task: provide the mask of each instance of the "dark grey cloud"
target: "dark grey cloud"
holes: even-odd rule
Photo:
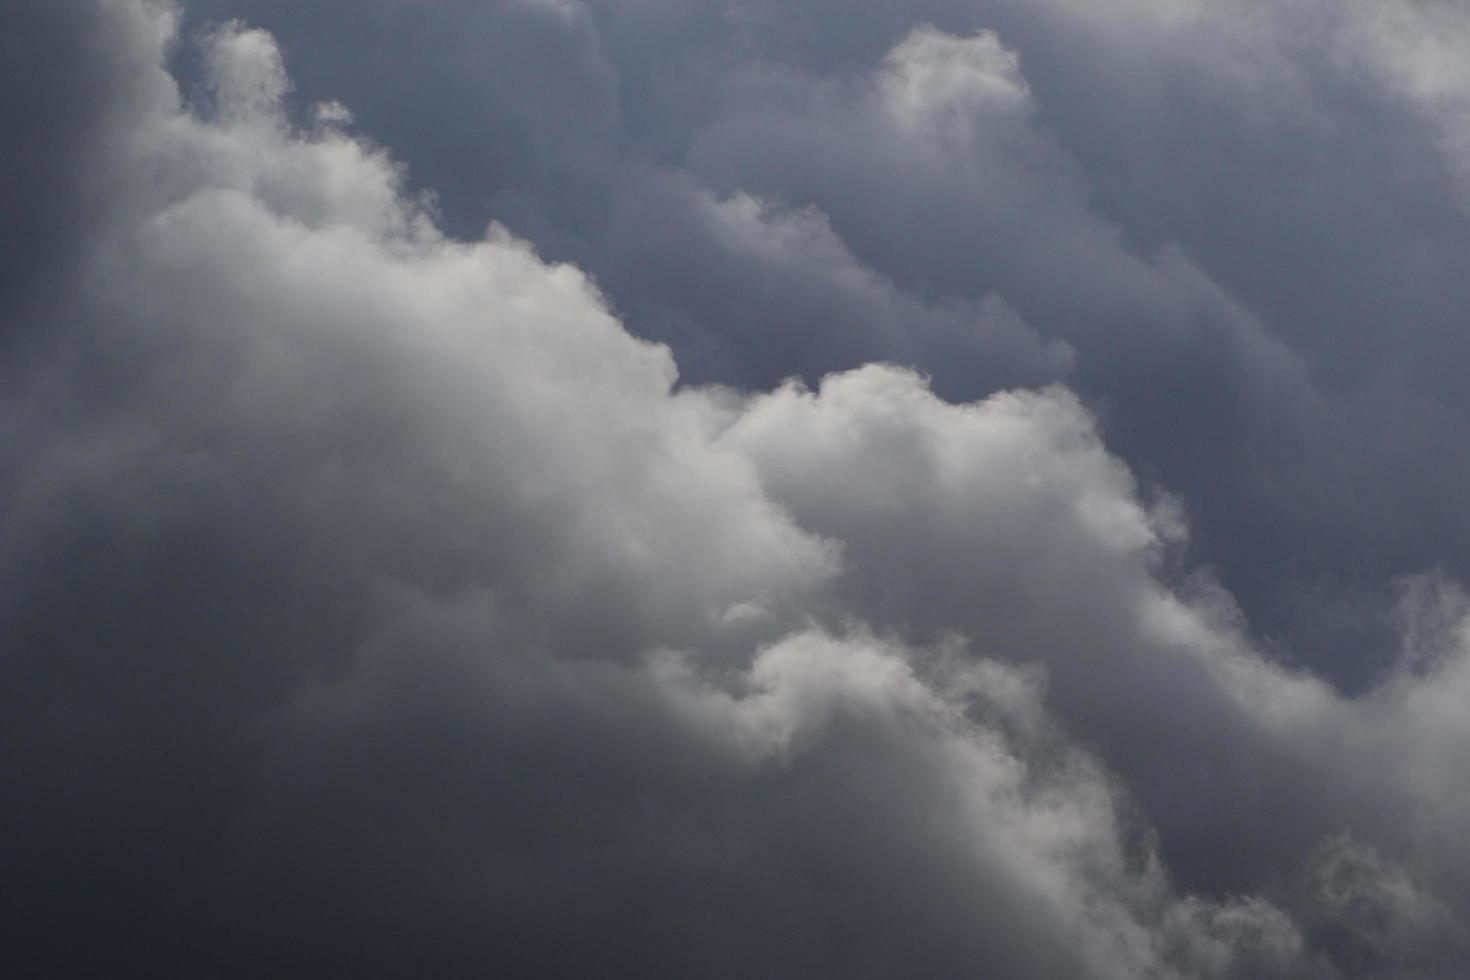
[[[1248,254],[1269,229],[1270,197],[1225,229],[1227,181],[1190,203],[1206,105],[1247,189],[1294,186],[1254,157],[1282,144],[1316,156],[1382,116],[1402,141],[1398,166],[1348,152],[1298,219],[1311,276],[1347,281],[1358,264],[1331,241],[1397,257],[1413,200],[1456,201],[1459,116],[1448,27],[1361,4],[1340,15],[1296,3],[1297,35],[1272,13],[1211,14],[1185,3],[880,5],[857,17],[824,5],[501,4],[193,5],[185,12],[146,0],[79,2],[5,15],[54,40],[55,62],[6,61],[20,79],[40,70],[55,116],[27,107],[16,128],[41,130],[5,188],[53,244],[7,265],[6,336],[27,336],[0,401],[0,771],[5,915],[42,973],[367,974],[1226,977],[1455,976],[1470,958],[1470,803],[1458,774],[1470,736],[1470,605],[1455,580],[1454,461],[1428,466],[1460,424],[1454,391],[1409,368],[1419,346],[1384,375],[1360,372],[1372,342],[1329,367],[1315,353],[1331,339]],[[1386,644],[1370,653],[1271,646],[1261,632],[1357,634],[1320,623],[1362,594]],[[1373,212],[1318,229],[1307,218],[1394,172],[1407,186]],[[1404,260],[1385,276],[1404,290],[1410,265],[1448,291],[1450,263]],[[1411,235],[1435,256],[1459,227],[1439,213]],[[1139,152],[1151,119],[1178,161]],[[272,35],[224,19],[243,11],[279,31]]]
[[[3,56],[11,83],[0,102],[0,115],[7,132],[26,135],[6,155],[0,181],[5,221],[0,297],[10,310],[28,298],[27,294],[40,287],[43,275],[64,264],[77,244],[87,205],[87,159],[99,124],[108,112],[107,50],[89,53],[102,55],[102,64],[95,65],[87,50],[90,36],[80,4],[9,4],[3,15]]]
[[[7,83],[0,97],[0,123],[9,137],[0,172],[0,307],[5,312],[5,332],[0,338],[10,364],[36,341],[41,328],[35,324],[62,298],[93,233],[110,205],[106,180],[117,131],[130,125],[148,82],[131,74],[125,36],[114,36],[108,14],[82,2],[41,3],[22,0],[0,12],[0,59],[5,66]]]

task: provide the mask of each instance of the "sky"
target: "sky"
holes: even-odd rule
[[[1470,976],[1470,415],[1470,9],[1447,0],[457,0],[9,0],[0,10],[0,903],[14,975],[67,976],[1446,978]]]

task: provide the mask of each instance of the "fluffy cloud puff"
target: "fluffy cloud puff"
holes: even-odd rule
[[[336,106],[292,124],[281,55],[269,35],[230,23],[203,41],[207,96],[187,106],[164,67],[177,22],[172,9],[132,0],[69,6],[121,65],[88,177],[107,204],[56,268],[68,289],[6,312],[18,380],[0,399],[5,743],[7,911],[40,963],[222,973],[533,973],[1174,976],[1447,975],[1464,956],[1470,866],[1455,765],[1466,747],[1470,668],[1464,601],[1451,583],[1423,579],[1402,600],[1406,655],[1384,683],[1356,700],[1259,656],[1226,594],[1205,577],[1175,580],[1183,523],[1169,498],[1148,505],[1078,399],[1060,387],[945,402],[913,371],[880,363],[761,393],[679,383],[669,349],[629,335],[582,271],[545,261],[503,229],[470,243],[444,236],[389,156],[348,131]],[[861,110],[936,141],[967,139],[977,111],[1045,159],[1054,151],[1018,120],[1030,99],[1014,58],[997,39],[921,29],[891,51]],[[695,193],[693,199],[749,249],[815,253],[855,295],[946,317],[853,265],[818,218]],[[1184,264],[1119,259],[1142,296],[1228,309]],[[996,300],[964,308],[1039,363],[1061,356]]]

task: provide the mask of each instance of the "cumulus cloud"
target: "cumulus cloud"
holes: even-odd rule
[[[238,975],[539,974],[1194,977],[1453,975],[1465,961],[1470,878],[1459,760],[1470,743],[1470,634],[1463,595],[1442,575],[1401,589],[1402,655],[1360,695],[1266,657],[1229,591],[1192,565],[1180,501],[1141,483],[1104,439],[1158,449],[1137,419],[1175,405],[1167,387],[1128,397],[1174,357],[1212,361],[1230,406],[1315,424],[1318,399],[1298,356],[1179,250],[1140,252],[1092,209],[1079,161],[1044,123],[1025,59],[995,34],[912,27],[863,68],[827,71],[749,62],[717,84],[681,169],[651,158],[617,166],[605,226],[568,252],[662,259],[596,266],[605,283],[495,224],[483,238],[454,238],[390,154],[357,134],[342,103],[293,108],[285,59],[271,34],[230,20],[200,35],[197,63],[179,67],[177,10],[142,0],[15,7],[66,38],[95,37],[111,56],[65,136],[37,154],[93,148],[76,184],[104,205],[68,226],[41,264],[62,288],[36,292],[24,265],[1,313],[15,382],[0,395],[0,635],[7,914],[53,971],[111,968]],[[562,3],[493,6],[553,46],[574,43],[593,83],[610,77],[591,8]],[[1250,418],[1239,443],[1201,446],[1199,480],[1259,438]],[[169,65],[202,73],[199,96],[181,94]],[[922,240],[945,243],[949,264],[902,252]],[[700,293],[714,287],[733,312],[714,318]],[[679,379],[685,349],[705,373]]]
[[[315,4],[311,15],[279,0],[192,0],[195,22],[248,15],[307,53],[293,68],[304,96],[350,102],[367,130],[409,160],[416,181],[439,192],[443,220],[454,233],[475,238],[492,217],[535,242],[542,254],[586,268],[635,334],[672,344],[686,379],[765,388],[796,372],[808,381],[879,358],[919,367],[949,399],[977,399],[1002,388],[1065,379],[1105,421],[1112,446],[1141,474],[1187,499],[1198,559],[1215,566],[1264,638],[1353,691],[1372,684],[1392,643],[1390,580],[1442,563],[1458,577],[1468,530],[1459,507],[1470,473],[1439,449],[1466,437],[1461,317],[1470,241],[1456,198],[1457,20],[1446,4],[1111,2],[1060,0],[885,0],[860,10],[823,0],[788,3],[440,3],[430,11],[394,0]],[[768,229],[733,236],[710,204],[755,200]],[[1017,313],[1028,330],[996,325],[975,307],[991,300]],[[793,221],[804,230],[803,257],[791,246]]]

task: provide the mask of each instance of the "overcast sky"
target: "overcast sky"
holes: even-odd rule
[[[9,956],[39,976],[1453,978],[1470,975],[1470,312],[1470,7],[1437,0],[11,0],[0,4],[0,887]]]

